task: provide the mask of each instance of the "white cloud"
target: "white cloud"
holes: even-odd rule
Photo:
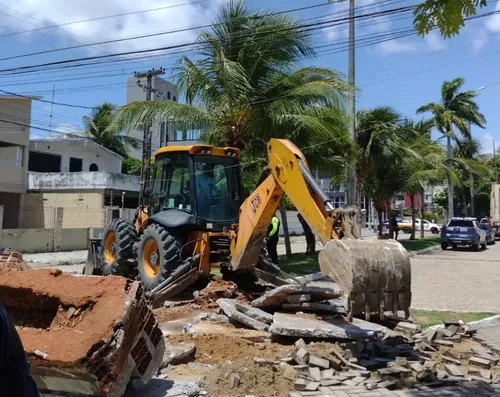
[[[402,40],[390,40],[392,41],[387,41],[377,44],[377,49],[380,54],[384,55],[388,55],[398,53],[406,53],[413,52],[417,50],[416,46],[410,43],[406,42]]]
[[[128,37],[203,25],[212,21],[221,0],[210,0],[206,2],[186,5],[119,17],[68,25],[58,29],[49,29],[29,34],[33,37],[39,38],[41,32],[57,34],[60,39],[75,41],[82,43],[95,42]],[[179,0],[145,0],[137,1],[109,0],[105,1],[97,0],[51,0],[49,6],[46,0],[7,0],[1,3],[30,17],[24,16],[6,8],[5,12],[25,21],[25,23],[15,18],[3,16],[0,20],[0,30],[8,29],[12,31],[28,30],[44,26],[29,16],[41,21],[48,25],[53,25],[105,16],[159,8],[182,4]],[[189,31],[138,40],[133,40],[99,46],[87,47],[91,52],[104,52],[131,51],[139,49],[173,45],[193,41],[199,32],[195,31]],[[43,42],[51,42],[45,36]]]
[[[484,31],[482,31],[476,34],[475,34],[471,41],[472,47],[473,52],[477,53],[478,52],[483,48],[485,47],[488,42],[488,39]]]
[[[439,34],[435,31],[431,31],[430,33],[426,35],[424,39],[429,48],[433,51],[440,51],[445,49],[446,45],[444,41]]]

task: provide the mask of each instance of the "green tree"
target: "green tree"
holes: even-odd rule
[[[439,103],[433,102],[423,106],[417,109],[417,113],[423,113],[430,112],[432,115],[430,120],[447,141],[447,158],[449,166],[453,161],[453,151],[452,140],[457,141],[462,138],[468,140],[472,138],[469,126],[472,124],[481,128],[485,128],[486,120],[484,116],[480,111],[479,107],[474,98],[479,94],[475,91],[461,91],[466,79],[461,78],[456,78],[451,81],[444,81],[441,88],[441,99]],[[450,178],[448,178],[448,184],[450,193],[448,206],[449,216],[453,217],[453,202],[454,196],[453,184]]]
[[[142,164],[141,160],[131,157],[126,157],[122,164],[122,168],[121,172],[124,174],[140,176],[142,165]]]
[[[265,157],[267,141],[272,137],[292,139],[299,147],[308,146],[312,142],[327,142],[328,144],[312,146],[307,153],[310,167],[324,166],[335,157],[329,155],[332,147],[347,143],[344,101],[350,87],[338,72],[330,69],[311,67],[299,68],[300,63],[304,58],[314,56],[311,34],[300,28],[300,23],[286,15],[259,11],[250,11],[243,0],[230,0],[221,6],[217,19],[210,29],[199,36],[197,44],[200,49],[195,58],[182,57],[177,64],[175,79],[186,100],[186,104],[165,101],[135,102],[127,105],[118,111],[118,125],[127,129],[154,120],[165,120],[177,128],[194,129],[203,128],[202,141],[219,146],[232,146],[242,149],[244,156],[259,158]],[[286,223],[282,223],[284,232],[287,237]],[[328,153],[319,157],[318,153]]]
[[[114,152],[124,157],[127,157],[128,151],[127,146],[131,146],[137,149],[140,145],[140,140],[121,132],[114,122],[114,119],[116,111],[116,106],[110,103],[103,103],[103,104],[94,108],[89,115],[82,118],[86,136],[93,141]]]

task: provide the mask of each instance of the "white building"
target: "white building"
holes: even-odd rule
[[[24,97],[0,96],[0,168],[1,172],[0,177],[0,228],[16,228],[19,221],[19,210],[22,204],[27,184],[26,176],[29,139],[31,120],[31,104],[32,100],[38,97]]]

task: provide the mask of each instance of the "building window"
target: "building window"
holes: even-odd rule
[[[175,131],[174,140],[176,141],[180,141],[184,140],[184,131],[180,130],[176,130],[178,131]]]
[[[70,157],[69,166],[69,172],[82,172],[83,160],[79,158],[76,158]]]
[[[340,208],[344,207],[345,199],[346,198],[342,195],[340,196],[334,196],[332,200],[332,202],[335,208]]]
[[[201,130],[190,130],[186,131],[186,140],[200,140],[201,134]]]
[[[97,172],[98,170],[98,166],[94,163],[92,163],[89,167],[89,171],[92,172]]]
[[[169,91],[167,91],[167,99],[170,100],[171,98],[171,92]]]

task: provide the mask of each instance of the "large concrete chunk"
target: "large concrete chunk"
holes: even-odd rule
[[[355,319],[351,324],[342,318],[333,318],[328,321],[308,318],[296,315],[280,313],[275,313],[273,324],[269,327],[269,331],[274,335],[310,338],[356,339],[373,337],[376,331],[383,331],[384,327],[378,325]]]
[[[330,240],[319,254],[319,261],[321,272],[328,276],[341,286],[350,301],[348,307],[352,307],[353,315],[357,315],[385,310],[404,311],[408,317],[411,300],[411,276],[410,257],[408,252],[398,241],[382,240],[362,240],[343,239],[339,240]]]
[[[249,316],[258,321],[263,322],[269,324],[271,324],[273,320],[273,316],[270,314],[260,309],[244,304],[235,301],[235,306],[237,310]]]
[[[311,296],[311,300],[316,301],[320,301],[338,298],[344,294],[340,289],[331,287],[323,287],[295,284],[297,285],[284,285],[276,288],[266,293],[252,302],[252,306],[257,307],[276,307],[285,302],[288,302],[286,298],[290,295],[301,294],[306,294]]]
[[[251,328],[261,331],[268,331],[269,325],[263,322],[256,320],[248,315],[240,312],[236,308],[234,300],[221,298],[215,302],[221,307],[224,312],[231,320],[236,321],[245,325]]]
[[[23,345],[31,360],[31,371],[40,391],[91,396],[112,397],[122,396],[127,386],[139,387],[147,383],[158,370],[163,358],[164,340],[155,318],[144,300],[139,283],[113,276],[99,277],[73,276],[54,269],[19,271],[0,269],[0,295],[19,332]]]

